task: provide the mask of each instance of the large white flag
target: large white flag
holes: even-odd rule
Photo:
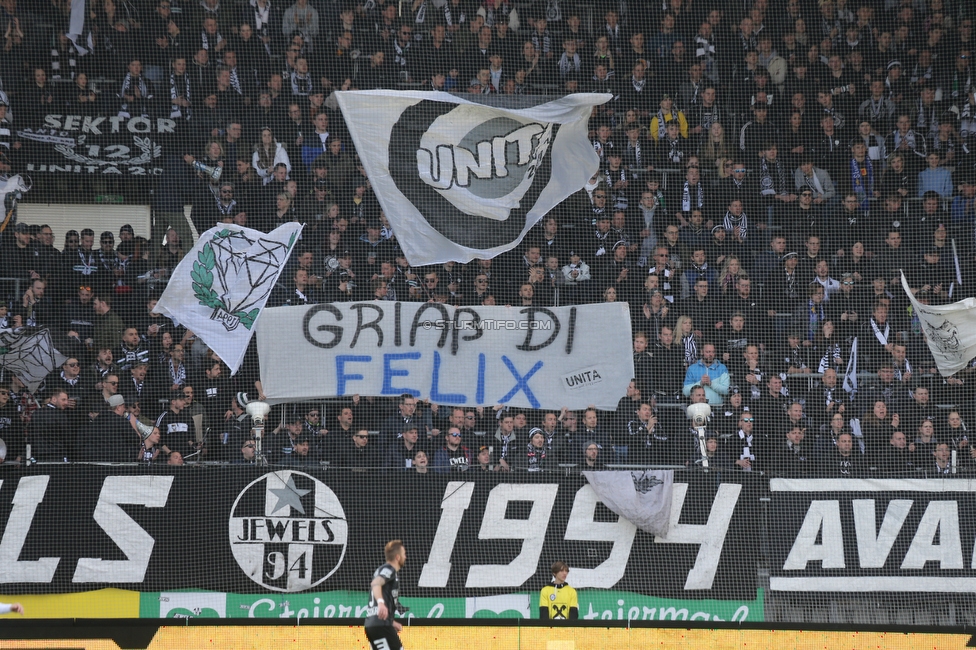
[[[219,225],[205,232],[176,268],[155,309],[156,313],[165,314],[191,330],[213,350],[228,365],[233,375],[239,368],[258,319],[303,227],[297,223],[286,223],[268,234],[234,225]]]
[[[529,108],[490,106],[442,92],[375,90],[338,92],[335,96],[370,182],[409,262],[415,266],[452,261],[467,262],[477,258],[490,258],[515,247],[534,224],[556,205],[582,187],[598,169],[599,159],[587,137],[587,123],[593,107],[609,101],[609,94],[573,94]],[[504,102],[507,98],[501,97],[485,101]]]
[[[600,501],[611,511],[629,521],[642,530],[666,538],[670,527],[674,470],[649,470],[647,471],[584,471],[583,475],[592,487]]]
[[[901,278],[902,285],[920,322],[927,343],[941,375],[945,377],[949,377],[965,367],[976,355],[976,298],[971,297],[951,304],[934,306],[921,304],[912,293],[903,272]]]

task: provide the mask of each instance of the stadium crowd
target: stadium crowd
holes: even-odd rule
[[[549,469],[641,463],[694,466],[703,460],[681,405],[704,400],[714,409],[706,443],[710,469],[857,476],[873,471],[944,473],[976,467],[965,424],[973,420],[973,365],[946,379],[937,373],[920,325],[901,287],[901,270],[920,303],[938,305],[976,294],[976,205],[972,7],[952,0],[759,0],[731,4],[696,0],[511,3],[507,0],[415,0],[411,3],[253,0],[88,0],[83,21],[71,21],[71,2],[0,0],[0,175],[17,174],[40,155],[36,142],[18,137],[18,128],[40,126],[48,113],[164,117],[177,124],[153,198],[154,235],[142,240],[128,225],[99,235],[79,223],[57,247],[50,226],[5,223],[1,276],[18,280],[19,291],[0,307],[0,327],[48,326],[67,361],[32,392],[8,373],[0,397],[0,434],[7,446],[7,460],[55,461],[182,462],[184,458],[253,463],[255,451],[245,401],[262,395],[254,346],[234,378],[200,339],[152,310],[167,278],[194,242],[182,208],[189,203],[196,233],[222,222],[268,230],[291,220],[308,224],[269,306],[352,300],[435,301],[458,305],[555,305],[626,301],[632,314],[635,378],[615,412],[538,412],[501,407],[468,409],[364,396],[287,406],[277,411],[263,450],[271,463],[398,467],[421,471]],[[379,88],[541,96],[587,91],[613,96],[592,115],[591,136],[601,167],[588,183],[543,219],[517,249],[489,260],[413,268],[403,255],[329,94],[337,90]],[[930,332],[950,345],[956,332]]]

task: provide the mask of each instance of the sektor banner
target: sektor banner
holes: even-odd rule
[[[163,152],[162,140],[175,134],[176,124],[169,118],[123,117],[115,115],[85,115],[47,114],[41,124],[18,129],[17,135],[26,145],[27,172],[33,174],[41,173],[62,174],[110,174],[132,176],[158,175],[162,173],[161,160]]]

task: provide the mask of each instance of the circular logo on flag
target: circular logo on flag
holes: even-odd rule
[[[489,249],[517,241],[526,225],[528,215],[551,178],[551,158],[549,150],[559,128],[557,124],[497,116],[485,119],[485,108],[477,105],[461,105],[425,100],[404,110],[392,128],[389,149],[389,167],[392,179],[400,191],[434,229],[454,243],[470,248]]]
[[[282,592],[298,592],[317,586],[334,573],[342,562],[348,541],[348,526],[342,506],[334,492],[318,479],[301,472],[285,470],[266,474],[244,488],[235,501],[229,520],[229,539],[233,555],[241,568],[249,578],[266,589]]]

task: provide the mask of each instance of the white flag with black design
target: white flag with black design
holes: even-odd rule
[[[5,375],[17,376],[32,392],[37,390],[47,375],[65,362],[68,358],[59,352],[53,344],[51,334],[47,327],[24,327],[20,328],[0,330],[0,367]]]
[[[923,334],[941,375],[948,377],[965,368],[972,359],[976,358],[976,298],[970,297],[952,304],[935,306],[921,304],[912,293],[903,272],[901,278],[902,286],[912,305],[913,311],[919,320]]]
[[[226,363],[233,375],[239,368],[258,319],[303,227],[297,223],[287,223],[268,233],[233,225],[219,225],[203,233],[191,251],[180,261],[156,306],[155,312],[168,316],[195,333]]]
[[[370,182],[409,262],[414,266],[493,257],[517,246],[530,228],[555,206],[581,188],[598,169],[599,159],[587,137],[587,124],[593,107],[609,101],[609,94],[574,94],[531,107],[519,108],[500,106],[511,98],[479,96],[479,100],[495,103],[491,106],[441,92],[377,90],[334,93]]]
[[[674,470],[649,470],[647,471],[584,471],[583,475],[592,487],[600,501],[610,510],[646,532],[660,536],[667,536],[670,526]]]

